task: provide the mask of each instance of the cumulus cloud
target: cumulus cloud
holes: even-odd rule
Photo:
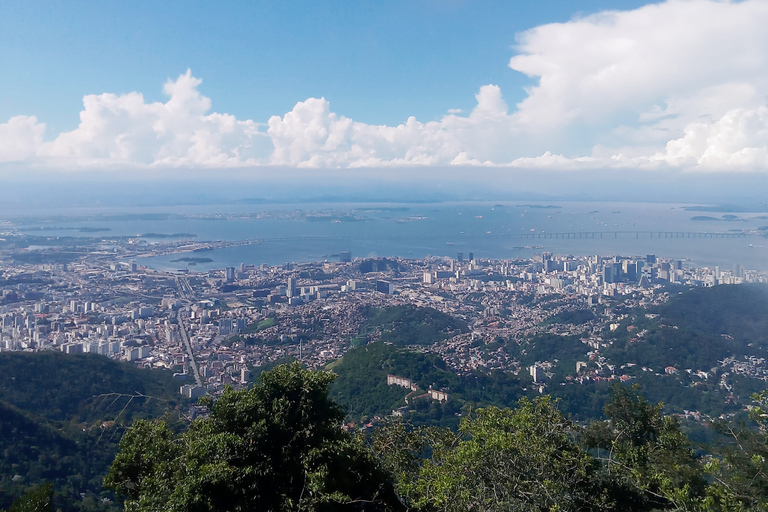
[[[673,0],[628,11],[605,12],[564,23],[542,25],[518,35],[518,54],[510,59],[509,66],[537,80],[514,114],[514,120],[536,134],[559,133],[573,141],[579,139],[575,132],[590,133],[590,144],[662,145],[683,133],[687,126],[706,120],[715,121],[734,108],[756,108],[766,104],[768,89],[768,32],[764,28],[768,20],[768,2],[757,0],[738,2],[698,0]]]
[[[197,90],[201,82],[188,71],[176,80],[165,83],[164,91],[169,97],[167,102],[147,103],[141,93],[88,95],[84,97],[79,126],[75,130],[59,134],[53,141],[42,143],[45,125],[33,124],[34,118],[21,119],[26,123],[26,131],[18,130],[17,137],[24,140],[19,146],[25,149],[27,156],[35,155],[35,162],[60,166],[135,166],[142,167],[255,165],[269,154],[270,144],[265,134],[260,132],[258,123],[250,120],[241,121],[231,115],[215,113],[207,114],[211,107],[211,101]]]
[[[743,169],[768,169],[768,107],[763,106],[756,109],[732,109],[714,122],[691,123],[686,127],[684,136],[668,142],[664,152],[655,157],[673,164],[691,164],[715,170],[724,167],[733,167]]]
[[[14,162],[27,160],[35,155],[37,150],[43,142],[43,138],[45,131],[45,124],[39,123],[35,116],[17,116],[12,118],[6,123],[0,125],[0,162]]]
[[[370,125],[357,122],[331,112],[329,102],[323,98],[300,102],[287,115],[270,117],[268,133],[274,145],[271,163],[275,165],[287,165],[303,167],[361,167],[370,166],[468,164],[486,161],[503,161],[510,156],[506,143],[513,134],[507,109],[498,85],[482,86],[476,97],[477,105],[467,117],[448,114],[438,121],[422,123],[411,117],[398,126]]]
[[[510,108],[497,85],[479,86],[475,107],[466,113],[452,108],[438,120],[423,122],[411,117],[396,126],[370,125],[336,114],[325,97],[300,100],[289,113],[272,116],[265,125],[212,111],[212,102],[198,91],[201,81],[188,72],[165,84],[168,102],[147,103],[140,93],[86,95],[78,128],[44,143],[45,125],[33,117],[17,116],[0,126],[0,162],[28,162],[51,167],[117,165],[147,167],[212,167],[273,165],[314,168],[453,165],[559,169],[624,168],[768,169],[768,30],[768,1],[671,0],[628,11],[608,11],[562,23],[542,25],[517,35],[516,54],[509,60],[509,67],[532,78],[525,99]]]

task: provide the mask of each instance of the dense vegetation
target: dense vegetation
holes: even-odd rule
[[[156,417],[179,406],[177,387],[167,373],[137,369],[128,363],[120,363],[92,354],[68,355],[58,352],[23,353],[0,353],[0,482],[0,509],[10,506],[14,499],[46,482],[51,482],[52,504],[66,510],[107,510],[116,506],[109,501],[115,496],[102,487],[102,480],[117,451],[117,444],[126,426],[135,418]]]
[[[690,290],[673,297],[654,312],[661,316],[655,320],[647,318],[644,310],[638,311],[624,321],[610,338],[616,341],[608,354],[612,357],[621,357],[638,364],[660,368],[668,366],[707,370],[718,365],[718,361],[730,356],[761,355],[768,346],[768,286],[751,284],[737,286],[723,286]],[[649,329],[641,343],[628,343],[632,336],[627,327],[632,324],[639,330]]]
[[[405,396],[411,391],[400,386],[387,386],[387,374],[393,374],[412,379],[423,391],[432,387],[439,389],[446,388],[452,393],[460,389],[460,380],[454,373],[446,369],[445,364],[439,357],[433,354],[414,352],[381,342],[377,342],[351,350],[340,360],[328,367],[338,376],[331,386],[331,397],[344,406],[351,418],[369,417],[375,415],[388,415],[394,410],[405,405]],[[440,421],[445,415],[442,408],[438,408],[433,414],[433,420]],[[453,417],[457,401],[453,399],[448,416]]]
[[[361,335],[367,335],[375,339],[400,345],[430,345],[436,342],[444,340],[457,334],[468,332],[466,323],[452,316],[429,307],[417,307],[410,305],[382,308],[376,308],[368,311],[366,320],[360,330]]]
[[[664,402],[672,410],[696,410],[715,416],[728,412],[738,411],[751,394],[763,389],[764,382],[735,374],[728,377],[735,400],[727,401],[728,391],[718,386],[720,375],[730,369],[720,367],[719,362],[730,356],[742,361],[745,356],[764,357],[768,342],[768,286],[756,284],[690,290],[672,297],[667,303],[650,312],[660,316],[650,318],[646,310],[632,311],[613,332],[604,331],[605,340],[614,342],[602,352],[609,359],[616,362],[635,364],[634,373],[630,372],[650,399]],[[687,370],[708,372],[710,378],[704,380],[692,377]],[[659,378],[655,373],[663,373],[669,365],[679,372],[673,376]],[[641,338],[636,337],[639,332],[645,333]],[[652,371],[641,371],[644,366]]]
[[[709,456],[697,457],[694,447],[674,418],[663,415],[661,406],[648,403],[635,389],[616,384],[605,410],[606,419],[581,427],[569,420],[550,397],[522,398],[515,408],[488,407],[474,411],[462,418],[458,431],[434,427],[417,427],[392,419],[365,438],[338,429],[344,413],[327,395],[333,375],[327,372],[309,372],[295,362],[262,374],[259,383],[249,390],[227,392],[215,403],[209,400],[210,417],[193,421],[187,431],[176,435],[163,421],[140,421],[121,439],[120,451],[104,483],[126,497],[126,510],[137,511],[338,511],[540,511],[765,510],[768,505],[767,438],[763,428],[738,431],[727,425],[720,430],[751,441],[724,443]],[[758,396],[752,419],[764,428],[766,396]]]
[[[293,510],[382,510],[396,507],[397,501],[392,485],[369,450],[358,440],[339,429],[344,412],[328,398],[328,386],[333,377],[330,373],[304,371],[298,363],[281,366],[261,375],[260,382],[250,389],[237,392],[229,388],[215,403],[209,400],[210,417],[193,422],[186,432],[176,436],[164,422],[140,421],[126,433],[120,444],[121,449],[104,483],[126,496],[126,510],[168,511]]]
[[[55,350],[34,353],[16,352],[0,352],[0,399],[21,409],[54,421],[91,422],[107,418],[113,421],[120,412],[123,418],[131,418],[135,415],[153,416],[160,414],[168,407],[176,407],[178,400],[178,389],[169,373],[157,370],[140,370],[129,363],[117,362],[95,354],[65,354]],[[160,400],[148,400],[135,395],[153,397]]]

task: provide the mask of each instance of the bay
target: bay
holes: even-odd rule
[[[607,202],[508,202],[412,203],[395,204],[347,203],[305,203],[250,205],[211,205],[139,208],[68,208],[46,211],[44,217],[31,212],[23,217],[8,217],[13,227],[21,232],[38,233],[42,227],[47,235],[70,236],[93,236],[87,230],[102,229],[98,236],[131,236],[152,233],[171,235],[175,233],[194,234],[194,242],[221,240],[231,242],[250,240],[259,243],[211,250],[198,254],[214,261],[188,267],[188,262],[171,262],[180,255],[172,254],[139,259],[139,263],[155,269],[170,270],[185,268],[201,271],[245,264],[267,264],[335,260],[342,251],[350,251],[353,257],[388,257],[421,258],[431,255],[456,257],[461,251],[466,259],[472,252],[476,258],[504,259],[527,258],[542,251],[577,256],[598,254],[636,256],[649,254],[683,260],[690,266],[719,266],[727,269],[738,263],[748,269],[768,271],[768,238],[753,235],[728,238],[711,237],[713,233],[754,233],[757,228],[768,225],[766,213],[705,213],[686,210],[687,204]]]

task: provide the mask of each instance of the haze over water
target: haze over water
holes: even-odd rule
[[[198,271],[247,264],[298,262],[336,260],[340,251],[351,251],[354,257],[389,257],[422,258],[429,255],[456,257],[459,251],[480,258],[503,259],[528,258],[538,252],[547,251],[557,254],[643,256],[647,254],[686,260],[693,266],[719,266],[725,269],[739,263],[749,269],[768,270],[768,239],[756,236],[716,238],[671,237],[665,233],[697,232],[722,233],[753,230],[768,225],[768,215],[761,213],[696,212],[683,209],[685,205],[657,203],[558,202],[539,203],[519,202],[493,202],[374,204],[333,203],[265,205],[213,205],[143,208],[68,208],[45,212],[49,217],[43,220],[33,214],[23,220],[9,212],[2,213],[19,231],[40,234],[40,226],[47,227],[43,234],[65,236],[94,236],[71,229],[84,227],[110,229],[96,236],[135,235],[153,233],[168,235],[176,233],[195,234],[194,242],[219,240],[234,241],[260,239],[258,244],[217,249],[193,254],[214,260],[189,266],[175,254],[139,259],[139,264],[164,270],[187,268]],[[569,238],[544,238],[539,234],[582,233]],[[161,220],[141,218],[146,214],[172,214],[171,218]],[[100,217],[118,213],[125,214],[122,221]],[[707,216],[709,220],[691,220]]]

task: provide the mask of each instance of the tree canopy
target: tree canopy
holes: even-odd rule
[[[216,402],[208,401],[210,416],[193,422],[185,433],[175,434],[161,421],[139,421],[124,436],[120,444],[121,450],[104,482],[126,497],[126,511],[173,511],[394,510],[400,506],[385,472],[361,440],[341,430],[343,411],[328,398],[328,388],[334,375],[327,372],[309,372],[294,362],[263,373],[259,383],[249,390],[235,391],[229,388]]]

